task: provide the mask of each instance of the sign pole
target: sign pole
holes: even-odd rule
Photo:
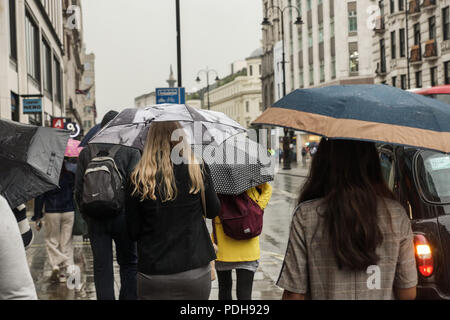
[[[177,35],[177,57],[178,87],[181,88],[182,86],[182,74],[181,53],[181,33],[180,12],[180,0],[176,0],[176,15]]]

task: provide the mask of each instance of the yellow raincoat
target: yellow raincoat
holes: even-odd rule
[[[260,258],[260,251],[259,236],[248,240],[236,240],[227,236],[224,232],[219,217],[217,217],[212,221],[215,223],[218,246],[217,257],[217,261],[228,262],[234,262],[255,261]],[[267,206],[272,194],[272,187],[267,183],[266,183],[255,188],[250,189],[246,192],[248,196],[260,206],[263,211]],[[255,189],[257,188],[261,189],[261,194]]]

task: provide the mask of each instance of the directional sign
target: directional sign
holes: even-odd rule
[[[42,113],[42,99],[24,99],[23,102],[23,113],[26,114]]]
[[[156,91],[156,103],[159,104],[184,104],[185,102],[185,88],[157,88]]]

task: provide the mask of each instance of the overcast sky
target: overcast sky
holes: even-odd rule
[[[96,98],[99,122],[107,111],[113,109],[119,111],[124,108],[134,107],[134,98],[145,93],[153,92],[156,87],[166,87],[171,63],[176,78],[177,74],[176,31],[175,0],[82,0],[84,39],[88,52],[96,53]],[[183,85],[189,93],[206,85],[204,75],[200,85],[195,82],[197,72],[207,66],[218,71],[220,77],[224,77],[230,73],[230,65],[233,61],[246,59],[252,51],[261,46],[262,0],[181,0],[182,72]]]

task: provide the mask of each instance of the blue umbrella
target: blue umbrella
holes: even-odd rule
[[[101,127],[101,125],[99,124],[96,125],[90,129],[86,135],[82,140],[80,144],[80,147],[85,147],[87,146],[89,141],[100,131]]]
[[[296,90],[277,102],[254,121],[254,124],[279,126],[303,131],[335,139],[350,139],[389,143],[439,151],[450,154],[450,105],[433,99],[385,85],[345,85],[320,88]]]

